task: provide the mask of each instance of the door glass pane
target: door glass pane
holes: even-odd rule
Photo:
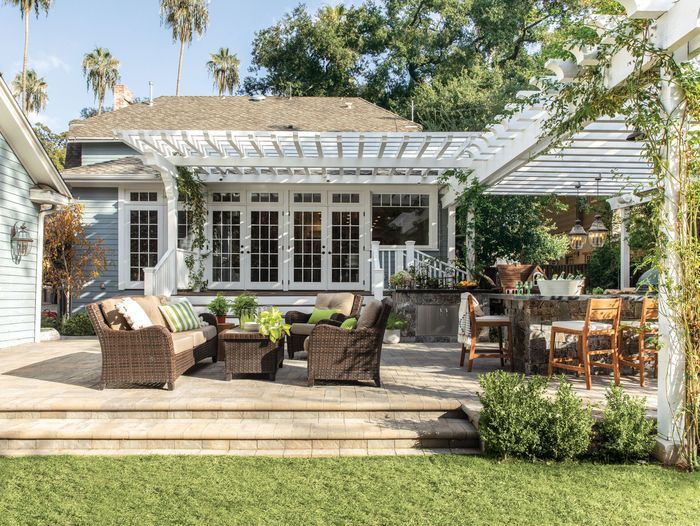
[[[321,281],[322,269],[322,228],[320,211],[295,211],[293,217],[294,237],[294,261],[293,278],[296,283],[317,283]]]
[[[145,211],[131,210],[130,215],[130,281],[143,281],[143,269],[154,266],[157,262],[158,258],[158,218],[157,211]]]
[[[239,211],[212,211],[212,281],[217,282],[240,282],[241,262],[241,231],[240,220],[241,216]]]
[[[331,213],[331,279],[333,283],[359,283],[360,265],[359,240],[359,227],[360,219],[359,212],[347,211],[340,211]]]
[[[279,282],[279,211],[251,211],[250,215],[251,221],[251,260],[250,264],[251,282],[263,283]]]

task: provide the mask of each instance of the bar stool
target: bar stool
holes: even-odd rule
[[[618,340],[618,330],[621,307],[621,298],[608,299],[592,298],[588,301],[586,317],[584,321],[556,321],[552,323],[548,371],[548,375],[552,376],[554,368],[575,371],[578,377],[583,371],[585,377],[587,390],[592,389],[591,374],[591,366],[613,369],[615,383],[619,385]],[[577,337],[577,358],[561,357],[555,357],[556,343],[556,334],[569,334]],[[590,336],[606,336],[610,338],[610,349],[590,350],[588,340]],[[608,355],[613,359],[611,364],[596,361],[592,363],[590,356]]]
[[[474,360],[481,358],[500,358],[501,366],[504,367],[506,358],[510,363],[511,371],[514,371],[513,354],[513,340],[512,321],[508,316],[488,315],[483,315],[475,297],[469,293],[463,293],[462,298],[462,303],[460,307],[460,320],[467,315],[469,319],[469,332],[464,335],[469,342],[469,355],[467,371],[471,373]],[[499,340],[499,352],[476,352],[477,338],[482,328],[498,328]],[[460,362],[460,368],[464,365],[465,357],[467,353],[466,342],[461,340],[462,344]],[[508,329],[508,349],[503,348],[503,328]]]
[[[656,347],[652,348],[648,348],[646,344],[646,335],[658,335],[658,300],[646,296],[643,301],[641,316],[640,320],[624,320],[620,322],[619,341],[618,346],[619,352],[619,356],[618,360],[620,364],[635,368],[639,371],[640,386],[644,388],[645,374],[646,363],[653,362],[654,368],[654,377],[657,377],[658,367],[658,350]],[[623,356],[623,336],[626,331],[638,334],[638,352],[627,357]]]

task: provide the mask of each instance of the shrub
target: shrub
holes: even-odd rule
[[[91,322],[86,312],[64,317],[61,324],[59,331],[62,335],[69,336],[90,336],[95,334]]]
[[[408,324],[406,318],[402,315],[396,312],[392,311],[389,315],[387,323],[387,330],[403,330],[407,328]]]
[[[590,445],[593,425],[590,407],[584,407],[582,400],[575,395],[571,385],[563,375],[559,379],[555,396],[548,404],[548,412],[545,424],[542,429],[542,457],[558,460],[573,459],[587,452]]]
[[[646,459],[651,455],[655,444],[654,423],[647,418],[644,398],[634,398],[624,392],[623,388],[612,383],[606,393],[606,406],[604,410],[602,419],[597,423],[598,446],[597,455],[605,461],[628,462]]]
[[[542,449],[541,439],[543,423],[547,412],[547,406],[544,394],[549,378],[535,376],[526,383],[524,375],[511,374],[500,370],[482,375],[478,378],[484,393],[478,394],[483,407],[479,421],[479,432],[488,452],[501,457],[513,456],[517,457],[536,458]]]
[[[389,279],[390,286],[394,289],[398,289],[410,287],[412,283],[413,278],[409,272],[405,270],[402,270],[392,275]]]
[[[577,458],[589,449],[593,424],[590,411],[574,393],[571,386],[562,376],[554,397],[550,399],[544,394],[550,379],[546,377],[535,376],[526,383],[524,375],[513,375],[500,370],[480,376],[480,384],[484,391],[479,396],[483,406],[479,423],[479,432],[488,452],[501,457],[515,457],[563,460]]]

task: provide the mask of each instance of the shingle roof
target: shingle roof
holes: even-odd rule
[[[63,176],[69,178],[72,176],[83,175],[110,176],[108,175],[151,175],[156,176],[160,173],[154,168],[145,166],[139,158],[130,156],[124,158],[93,164],[85,165],[67,169],[62,172]]]
[[[113,138],[113,130],[225,130],[248,131],[304,131],[401,132],[420,131],[420,126],[391,112],[360,98],[336,97],[269,97],[257,102],[242,96],[225,97],[209,96],[165,96],[154,99],[153,105],[137,104],[81,121],[72,121],[68,136],[73,139],[88,138]]]

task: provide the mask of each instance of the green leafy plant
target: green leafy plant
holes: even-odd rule
[[[655,445],[654,422],[646,417],[645,402],[643,398],[635,398],[625,393],[623,388],[612,383],[606,393],[606,406],[603,412],[603,418],[596,424],[598,440],[597,456],[606,461],[623,462],[629,462],[648,459],[652,452]]]
[[[590,445],[592,435],[593,421],[591,415],[590,406],[584,406],[582,400],[575,395],[571,385],[564,376],[559,377],[557,390],[553,399],[547,401],[547,412],[545,424],[542,428],[542,446],[541,457],[559,460],[568,460],[576,458],[586,453]]]
[[[67,336],[91,336],[95,334],[92,324],[87,313],[78,313],[71,316],[64,316],[59,327],[59,334]]]
[[[601,295],[604,294],[605,291],[606,290],[600,287],[594,287],[591,292],[591,294],[597,295]]]
[[[408,322],[404,316],[394,311],[392,311],[389,316],[387,323],[387,330],[405,330],[408,326]]]
[[[284,335],[289,336],[291,325],[285,323],[284,317],[281,311],[276,307],[272,307],[269,309],[263,310],[257,315],[256,320],[259,326],[259,333],[264,336],[266,336],[274,343],[280,341]]]
[[[243,318],[254,318],[259,306],[257,298],[253,295],[247,294],[241,294],[234,299],[231,303],[231,310],[235,316],[241,319],[241,323],[243,323]]]
[[[479,422],[479,432],[488,452],[503,458],[508,457],[534,458],[561,460],[578,458],[587,451],[590,443],[593,421],[589,410],[575,394],[565,378],[561,376],[555,395],[551,398],[544,395],[549,382],[549,377],[535,376],[526,382],[524,375],[511,374],[501,370],[479,376],[480,384],[484,392],[478,395],[483,406]]]
[[[389,279],[390,286],[394,289],[399,289],[406,288],[410,287],[413,281],[413,278],[409,272],[405,270],[401,270],[392,275]]]
[[[207,307],[209,311],[216,316],[225,316],[231,309],[231,303],[225,298],[221,292],[218,292],[215,298],[209,303]]]
[[[201,290],[206,288],[208,284],[204,277],[205,267],[204,260],[208,251],[209,243],[205,229],[208,214],[206,193],[205,186],[193,170],[186,167],[177,167],[177,183],[179,195],[184,198],[184,206],[188,219],[188,236],[191,240],[191,246],[187,247],[189,251],[185,258],[185,265],[188,270],[189,285],[192,290]]]
[[[591,254],[588,266],[588,272],[589,286],[595,288],[610,289],[614,289],[618,288],[619,282],[619,275],[620,261],[619,257],[620,251],[619,239],[612,238],[608,240],[604,246],[594,250]]]

